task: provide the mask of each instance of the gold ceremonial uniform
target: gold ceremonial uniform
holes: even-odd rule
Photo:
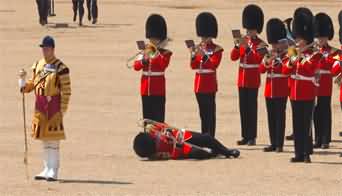
[[[51,140],[60,140],[65,139],[65,135],[63,123],[63,115],[67,110],[71,93],[71,85],[70,81],[69,68],[58,59],[54,58],[47,61],[45,59],[41,59],[32,66],[33,71],[33,75],[32,79],[27,81],[25,87],[23,88],[23,92],[28,93],[34,91],[36,96],[35,105],[35,111],[32,124],[32,138],[46,141]]]

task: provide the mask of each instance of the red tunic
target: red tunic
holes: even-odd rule
[[[187,158],[190,152],[191,152],[192,146],[186,143],[183,142],[185,142],[191,138],[192,136],[191,132],[186,130],[172,129],[173,130],[166,131],[167,127],[167,125],[162,123],[157,124],[159,125],[154,125],[154,129],[148,133],[154,138],[155,138],[156,144],[156,158],[164,159],[165,158],[179,159],[180,158]]]
[[[253,39],[246,37],[245,40],[247,42],[250,49],[245,48],[241,46],[241,47],[237,48],[235,47],[232,49],[230,57],[232,61],[236,61],[240,59],[240,64],[238,76],[238,87],[251,88],[259,88],[260,86],[260,76],[259,67],[262,61],[263,57],[263,55],[259,54],[256,49],[261,45],[259,44],[264,44],[264,43],[261,39],[257,38]]]
[[[159,49],[160,51],[159,55],[158,55],[154,58],[149,60],[149,61],[146,66],[143,63],[143,55],[139,56],[139,57],[134,63],[134,68],[137,72],[138,71],[142,70],[143,71],[141,79],[141,95],[144,96],[165,96],[165,78],[164,73],[169,64],[172,53],[173,52],[163,49]]]
[[[265,88],[264,95],[267,99],[268,98],[287,97],[289,94],[288,79],[288,75],[283,74],[282,71],[283,64],[286,64],[288,60],[288,57],[284,56],[283,59],[273,60],[271,66],[265,66],[265,62],[261,64],[260,65],[260,72],[262,73],[266,73],[267,75],[266,83]]]
[[[216,71],[221,61],[223,49],[219,46],[213,43],[209,43],[204,49],[207,53],[209,57],[206,61],[202,61],[204,57],[200,54],[196,54],[192,60],[191,63],[191,68],[196,71],[196,73],[194,83],[194,92],[197,93],[213,93],[217,92],[218,89]]]
[[[312,56],[313,52],[311,50],[307,50],[302,53],[303,57],[300,57],[297,61],[293,62],[293,66],[291,67],[287,66],[283,66],[283,71],[282,69],[283,74],[292,74],[291,76],[293,80],[290,83],[290,99],[296,101],[309,101],[314,100],[317,93],[317,88],[318,84],[316,84],[315,75],[318,70],[318,62],[321,56],[317,55]]]
[[[331,71],[332,67],[336,60],[332,58],[337,55],[337,50],[329,46],[320,49],[320,53],[322,56],[321,60],[319,61],[318,66],[320,73],[319,87],[318,88],[317,96],[331,96],[332,94],[332,78]]]
[[[331,71],[333,76],[336,76],[342,73],[342,69],[340,64],[342,60],[342,54],[340,54],[340,61],[335,61],[335,62],[333,66]],[[340,87],[340,102],[342,102],[342,84]],[[342,50],[342,45],[341,48]]]

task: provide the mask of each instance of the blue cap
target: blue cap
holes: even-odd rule
[[[40,47],[48,47],[55,48],[55,43],[54,39],[50,36],[45,36],[42,41],[42,44],[40,44]]]

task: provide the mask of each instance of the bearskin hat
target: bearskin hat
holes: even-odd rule
[[[155,154],[156,150],[155,141],[148,133],[144,133],[140,132],[135,138],[133,144],[133,148],[135,152],[139,157],[144,158],[148,158]]]
[[[243,11],[242,18],[243,28],[248,29],[253,29],[257,30],[258,33],[261,33],[263,28],[264,22],[264,15],[262,9],[258,6],[253,4],[249,4],[251,5],[246,6]]]
[[[269,44],[279,43],[277,42],[282,39],[286,39],[287,38],[287,34],[286,30],[285,25],[280,19],[276,18],[273,18],[268,21],[266,26],[267,36],[267,40]]]
[[[216,18],[212,13],[207,12],[203,12],[199,14],[196,19],[196,31],[198,36],[201,37],[209,37],[216,38],[218,33],[218,26]]]
[[[307,41],[309,43],[308,44],[313,42],[314,37],[314,33],[313,24],[314,18],[312,12],[307,8],[301,7],[296,9],[294,15],[292,25],[292,32],[294,37],[297,38],[301,38]]]
[[[145,25],[146,38],[156,38],[161,40],[165,40],[167,37],[167,27],[165,19],[160,15],[156,14],[153,14],[148,17],[148,18]]]
[[[319,13],[315,16],[314,21],[314,27],[315,37],[328,37],[329,40],[333,39],[334,33],[334,29],[332,19],[325,13]]]

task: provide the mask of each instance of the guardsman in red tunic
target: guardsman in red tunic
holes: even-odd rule
[[[338,54],[339,50],[330,46],[328,43],[328,40],[332,40],[334,35],[334,29],[333,24],[331,18],[327,14],[323,13],[318,13],[315,17],[314,21],[314,25],[315,37],[317,38],[319,50],[318,54],[321,55],[321,58],[318,65],[320,78],[319,81],[319,85],[317,95],[317,103],[315,107],[314,116],[315,139],[315,143],[314,148],[320,148],[325,149],[329,148],[329,144],[331,141],[332,117],[331,107],[332,87],[332,76],[331,71],[332,67],[336,60],[334,57]]]
[[[218,87],[217,82],[217,76],[216,71],[221,61],[222,54],[223,50],[220,46],[214,43],[212,39],[217,37],[217,32],[218,30],[216,18],[213,14],[207,12],[203,12],[197,16],[196,21],[196,28],[197,34],[202,40],[200,44],[191,48],[191,68],[196,71],[195,79],[194,84],[194,90],[199,107],[199,111],[201,120],[201,127],[202,133],[207,133],[213,137],[215,137],[216,123],[216,105],[215,98]]]
[[[233,157],[235,158],[239,157],[240,153],[238,150],[225,148],[226,147],[213,137],[207,134],[202,134],[188,130],[172,127],[167,124],[145,119],[144,122],[144,127],[145,131],[138,134],[135,138],[133,144],[134,151],[139,157],[157,160],[164,159],[207,159],[221,155],[227,158]]]
[[[267,108],[269,132],[271,145],[264,148],[264,152],[273,152],[271,151],[282,152],[283,150],[284,139],[285,133],[286,107],[287,99],[289,93],[288,82],[288,75],[283,74],[282,71],[283,64],[287,63],[288,59],[287,54],[287,41],[285,25],[279,18],[273,18],[268,21],[266,29],[267,29],[267,37],[268,43],[272,45],[272,51],[268,54],[265,55],[263,62],[260,66],[260,73],[266,73],[267,75],[264,96],[265,94]]]
[[[151,119],[155,120],[159,122],[164,122],[165,116],[165,78],[164,73],[169,64],[172,53],[170,50],[163,49],[163,45],[167,43],[167,28],[166,23],[163,17],[157,14],[153,14],[147,19],[146,26],[146,37],[151,41],[147,45],[145,50],[143,54],[139,55],[137,59],[134,63],[134,69],[137,71],[142,71],[141,84],[142,107],[143,111],[143,119]]]
[[[259,67],[264,56],[257,52],[257,49],[265,46],[266,44],[256,35],[262,32],[264,20],[264,16],[261,8],[256,5],[249,5],[244,8],[242,17],[243,23],[243,27],[247,30],[247,34],[241,43],[237,43],[231,52],[231,60],[235,61],[239,60],[240,64],[238,75],[239,100],[242,140],[238,141],[238,145],[255,145],[257,134],[257,103],[258,89],[260,85],[260,76]]]
[[[310,155],[312,152],[312,142],[311,125],[313,113],[315,99],[317,92],[317,81],[315,75],[317,74],[318,68],[317,64],[320,58],[318,55],[313,55],[313,50],[310,46],[313,42],[314,35],[313,30],[313,16],[311,11],[306,8],[298,8],[295,12],[292,27],[293,32],[298,47],[297,54],[294,55],[290,54],[290,60],[283,68],[283,74],[293,74],[290,76],[294,79],[291,85],[290,99],[292,102],[292,113],[295,149],[295,157],[291,158],[291,162],[302,162],[309,163],[311,162]]]

